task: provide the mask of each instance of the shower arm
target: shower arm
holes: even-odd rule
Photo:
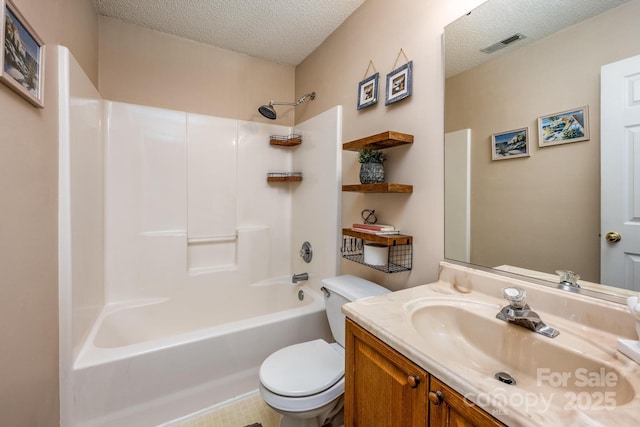
[[[278,102],[270,101],[269,104],[270,106],[281,105],[292,106],[296,106],[305,102],[307,98],[314,100],[316,95],[314,91],[310,93],[306,94],[300,98],[297,102]]]

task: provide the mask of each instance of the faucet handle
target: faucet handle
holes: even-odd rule
[[[526,305],[526,292],[524,289],[513,287],[509,287],[507,288],[503,288],[503,295],[505,299],[507,299],[512,307],[518,309],[523,309]]]

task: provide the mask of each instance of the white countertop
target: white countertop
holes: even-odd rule
[[[640,424],[640,366],[616,350],[618,338],[637,339],[633,319],[624,306],[529,283],[523,280],[511,279],[463,266],[442,262],[440,281],[350,303],[343,306],[343,312],[362,327],[505,424],[512,426],[634,426]],[[540,366],[538,381],[550,381],[558,375],[565,374],[578,385],[578,380],[605,381],[605,371],[593,368],[600,365],[608,371],[615,371],[614,386],[616,381],[624,382],[627,387],[623,397],[605,388],[579,384],[582,388],[552,390],[532,384],[519,386],[510,386],[500,382],[486,372],[480,372],[471,357],[468,361],[457,354],[446,358],[447,349],[433,344],[413,327],[411,319],[412,307],[425,301],[436,300],[452,306],[463,305],[470,299],[487,303],[483,311],[492,322],[502,322],[494,318],[500,307],[507,303],[501,297],[502,287],[517,286],[527,290],[529,303],[545,322],[561,331],[557,338],[540,338],[554,340],[552,345],[570,349],[561,354],[574,354],[576,359],[595,361],[588,370],[578,364],[574,366],[569,356],[562,372],[545,371],[546,366]],[[521,327],[504,323],[505,327],[522,329],[527,333],[536,334]],[[526,359],[528,354],[518,355]]]

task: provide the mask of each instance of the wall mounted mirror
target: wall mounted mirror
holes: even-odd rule
[[[579,274],[582,287],[606,296],[623,297],[640,289],[640,248],[623,250],[623,260],[612,268],[603,267],[616,243],[605,240],[608,229],[603,232],[601,223],[607,214],[600,201],[610,200],[608,186],[601,192],[601,174],[623,171],[630,183],[626,196],[633,196],[633,178],[636,184],[636,201],[626,202],[625,222],[640,230],[640,124],[625,135],[629,143],[623,150],[636,150],[637,163],[634,170],[632,151],[625,151],[622,164],[601,166],[601,161],[609,153],[622,152],[620,148],[611,148],[601,134],[610,125],[601,105],[601,71],[603,66],[640,55],[640,0],[489,0],[445,28],[445,258],[536,278],[555,285],[560,281],[559,270],[570,270]],[[640,123],[640,77],[629,78],[623,95],[637,103],[637,114]],[[623,232],[622,242],[640,244],[640,232]],[[526,144],[516,136],[526,130]]]

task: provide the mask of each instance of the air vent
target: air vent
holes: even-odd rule
[[[517,33],[505,39],[500,41],[480,50],[481,51],[488,54],[494,53],[494,52],[504,48],[513,43],[519,40],[526,38],[523,34]]]

